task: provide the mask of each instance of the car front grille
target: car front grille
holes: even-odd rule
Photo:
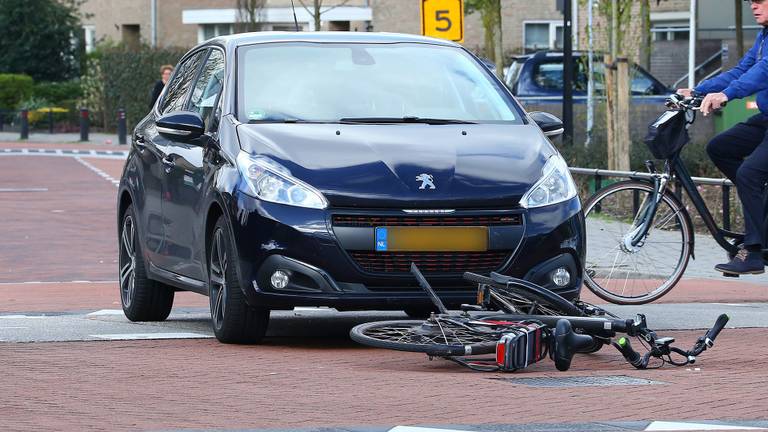
[[[334,215],[332,220],[334,226],[347,227],[373,227],[396,226],[489,226],[522,225],[522,216],[519,214],[504,214],[499,215],[459,216],[383,216],[361,215]]]
[[[415,263],[423,273],[437,273],[449,275],[460,275],[467,271],[482,273],[487,273],[499,269],[510,255],[510,251],[499,251],[495,250],[480,252],[402,252],[348,251],[352,258],[363,270],[373,273],[409,273],[411,262]]]

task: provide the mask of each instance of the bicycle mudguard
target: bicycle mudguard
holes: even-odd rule
[[[543,323],[527,322],[519,322],[519,327],[511,330],[503,335],[497,343],[496,350],[496,362],[499,370],[509,372],[523,369],[545,358],[547,353],[546,327]]]

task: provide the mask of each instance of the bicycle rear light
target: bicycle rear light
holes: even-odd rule
[[[510,332],[503,335],[497,343],[496,348],[496,362],[500,370],[509,372],[525,368],[532,364],[537,362],[545,357],[546,349],[546,343],[544,339],[544,325],[539,323],[519,322],[519,327],[510,329]]]

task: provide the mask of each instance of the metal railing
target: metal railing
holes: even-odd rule
[[[30,121],[30,110],[0,110],[0,132],[5,131],[6,127],[13,125],[14,129],[18,129],[20,139],[23,140],[29,139],[30,130],[32,125]],[[80,141],[89,141],[90,125],[90,111],[86,108],[80,108],[77,117],[78,124],[75,130],[78,130],[80,134]],[[125,109],[118,109],[116,113],[117,123],[118,144],[127,144],[127,118]],[[54,126],[55,122],[53,109],[44,110],[45,119],[44,123],[48,134],[53,134],[57,133]]]
[[[709,74],[704,78],[700,82],[713,76],[714,76],[715,72],[718,73],[722,70],[722,57],[726,50],[720,48],[720,50],[708,58],[696,67],[694,71],[694,77],[701,70],[707,67],[712,63],[719,59],[720,59],[721,63],[721,67],[714,72]],[[671,86],[677,89],[680,84],[688,79],[689,73],[686,73]]]
[[[576,175],[593,177],[595,180],[595,191],[601,189],[603,179],[608,178],[638,179],[649,179],[653,176],[649,172],[633,171],[622,171],[602,169],[571,167],[570,170],[572,174]],[[723,213],[723,227],[726,231],[731,229],[731,210],[730,199],[731,189],[735,186],[729,179],[721,178],[692,177],[693,182],[697,185],[708,185],[721,187],[721,202]],[[677,181],[675,181],[674,194],[680,199],[682,199],[682,185]]]

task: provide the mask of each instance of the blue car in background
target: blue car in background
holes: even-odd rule
[[[544,52],[515,57],[506,72],[504,82],[523,104],[534,104],[561,103],[563,88],[563,53],[559,52]],[[635,65],[632,68],[632,78],[631,87],[633,103],[662,103],[673,90],[665,85],[639,66]],[[576,103],[586,103],[588,75],[587,53],[574,52],[574,82],[573,95]],[[604,66],[601,55],[594,60],[595,74],[594,78],[595,86],[595,97],[604,98]]]

